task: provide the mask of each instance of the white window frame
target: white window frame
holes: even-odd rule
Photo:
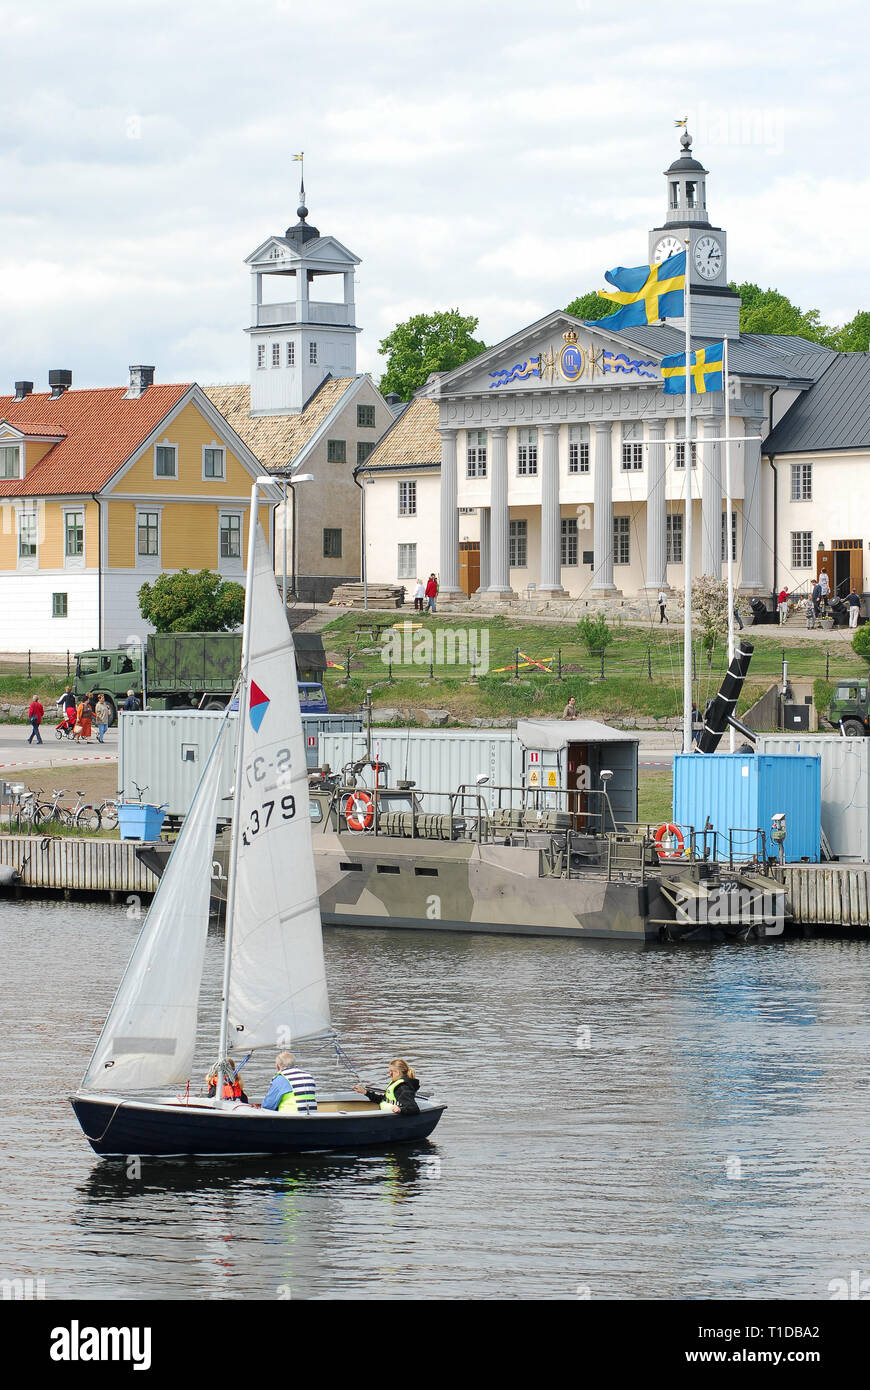
[[[39,527],[40,518],[39,507],[31,504],[23,506],[17,510],[16,544],[17,562],[17,569],[39,569]],[[32,542],[34,549],[33,555],[24,555],[21,551],[25,521],[27,533],[32,534]]]
[[[281,364],[281,346],[280,342],[274,342],[271,346],[271,368],[280,368]]]
[[[241,512],[220,510],[218,520],[218,562],[219,568],[242,568],[244,544],[243,525],[243,516]],[[224,555],[222,551],[222,542],[224,531],[228,534],[233,534],[224,523],[234,519],[238,524],[239,555]]]
[[[813,467],[812,463],[791,464],[791,477],[790,500],[794,502],[813,501]]]
[[[667,513],[666,520],[666,564],[684,564],[684,530],[682,513]]]
[[[202,480],[211,483],[222,481],[226,482],[226,447],[214,440],[208,445],[202,447]],[[221,466],[222,470],[219,475],[207,474],[206,469],[206,456],[208,452],[219,452],[222,461]]]
[[[466,475],[468,479],[483,478],[488,477],[487,436],[487,430],[471,430],[466,433]]]
[[[417,483],[415,479],[399,481],[397,485],[397,515],[400,517],[417,516]]]
[[[676,469],[685,469],[685,421],[678,418],[675,422],[675,461],[674,465]],[[691,466],[696,469],[698,460],[697,449],[697,439],[693,439],[691,445]]]
[[[0,473],[0,480],[7,481],[16,479],[20,480],[22,476],[22,447],[20,443],[11,443],[5,441],[0,444],[0,453],[7,451],[16,455],[15,470],[13,473],[5,472]]]
[[[791,568],[795,570],[800,569],[807,569],[812,570],[814,566],[813,531],[796,531],[791,533]]]
[[[528,526],[525,518],[509,520],[509,568],[524,569],[528,568]]]
[[[568,449],[568,473],[572,475],[585,474],[590,473],[590,453],[589,428],[588,424],[570,427]]]
[[[63,564],[65,569],[81,569],[85,567],[86,557],[86,511],[84,503],[76,506],[64,507],[62,515],[63,525]],[[81,520],[81,526],[82,548],[79,554],[69,554],[68,549],[68,527],[69,517],[79,516]]]
[[[178,479],[178,446],[167,440],[158,442],[154,447],[153,477],[155,481],[166,481]],[[172,474],[158,473],[158,450],[171,450],[174,456],[174,471]]]
[[[639,422],[626,422],[622,428],[621,471],[627,472],[634,471],[642,471],[644,462],[643,425]]]
[[[397,579],[415,579],[417,575],[417,542],[412,542],[398,543],[397,564]]]
[[[286,344],[285,361],[285,365],[290,368],[295,367],[295,343],[292,341],[287,341]]]
[[[537,427],[517,430],[517,453],[516,476],[538,476],[538,454]],[[521,569],[527,566],[516,566]]]
[[[309,365],[317,365],[318,356],[317,349],[317,343],[314,339],[309,342]]]
[[[579,535],[577,518],[570,517],[566,518],[562,517],[561,522],[561,567],[576,567],[579,563]]]
[[[727,565],[727,512],[723,509],[721,516],[721,537],[720,554],[722,563]],[[731,544],[732,552],[731,556],[732,562],[736,562],[737,558],[737,511],[731,511]]]
[[[161,569],[162,537],[162,508],[151,504],[136,506],[135,527],[135,568],[153,571]],[[147,554],[140,552],[140,518],[156,516],[157,544],[157,554]]]
[[[263,342],[257,345],[257,370],[264,370],[266,366],[266,346]]]
[[[630,542],[631,522],[631,517],[623,514],[614,514],[613,519],[613,565],[631,565],[631,546]]]

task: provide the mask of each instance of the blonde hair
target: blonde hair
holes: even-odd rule
[[[390,1064],[393,1067],[398,1068],[404,1080],[416,1079],[414,1071],[404,1059],[400,1058],[394,1058]]]

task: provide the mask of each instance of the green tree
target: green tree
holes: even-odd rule
[[[870,622],[858,628],[852,640],[852,646],[856,654],[870,661]]]
[[[728,594],[727,581],[707,575],[699,577],[692,583],[692,611],[693,621],[701,630],[701,638],[702,644],[708,655],[708,664],[712,664],[712,656],[717,640],[724,640],[728,631]]]
[[[599,296],[596,291],[590,291],[572,300],[566,307],[565,311],[573,316],[587,321],[598,320],[609,314],[617,311],[618,305]]]
[[[245,592],[241,584],[223,580],[219,575],[205,569],[195,573],[184,569],[175,574],[161,574],[153,584],[145,582],[138,591],[140,614],[159,632],[204,632],[233,630],[243,623]]]
[[[830,346],[835,346],[834,338],[837,332],[821,323],[819,311],[814,309],[804,311],[776,289],[764,290],[754,283],[746,282],[739,284],[732,283],[729,287],[741,296],[740,331],[746,333],[793,335]]]
[[[612,643],[614,636],[602,611],[594,614],[587,614],[578,622],[578,634],[586,649],[590,655],[598,653]]]
[[[485,351],[486,345],[472,336],[479,322],[476,317],[462,315],[458,309],[419,314],[398,325],[379,343],[379,353],[387,358],[387,368],[380,381],[381,393],[395,392],[404,400],[410,400],[415,391],[424,385],[431,373],[452,370]]]
[[[834,340],[831,345],[840,351],[857,352],[866,352],[870,347],[870,311],[861,311],[849,322],[834,332]]]

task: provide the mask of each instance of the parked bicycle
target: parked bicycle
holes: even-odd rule
[[[116,799],[106,797],[97,809],[99,814],[102,828],[109,830],[117,829],[119,819],[118,812],[119,805],[123,804],[122,800],[123,794],[120,790]]]

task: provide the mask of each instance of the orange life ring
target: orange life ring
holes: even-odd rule
[[[345,803],[344,816],[348,829],[355,831],[364,831],[370,828],[374,819],[374,808],[371,796],[365,791],[349,793]]]
[[[685,843],[684,837],[678,826],[673,823],[667,823],[659,826],[655,833],[655,845],[660,859],[680,858],[683,854]],[[662,847],[667,843],[667,847]]]

